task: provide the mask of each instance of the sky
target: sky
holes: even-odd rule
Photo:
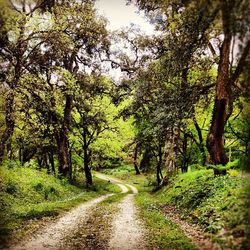
[[[140,26],[141,30],[145,32],[145,33],[149,35],[154,33],[154,30],[153,25],[150,24],[144,16],[143,12],[138,13],[138,8],[133,5],[126,5],[126,0],[97,0],[96,5],[98,12],[109,20],[108,29],[113,30],[119,29],[123,27],[130,26],[131,23],[135,24],[136,26]]]
[[[153,25],[149,23],[143,12],[139,12],[137,7],[131,4],[126,6],[126,0],[96,0],[96,7],[99,14],[106,17],[108,20],[108,24],[107,28],[112,31],[123,28],[129,26],[133,23],[137,27],[139,26],[141,30],[147,35],[151,35],[155,33]],[[121,81],[122,74],[120,68],[114,69],[109,68],[108,75],[112,78],[117,82]]]

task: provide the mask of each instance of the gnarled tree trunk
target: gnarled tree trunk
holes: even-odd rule
[[[165,161],[166,175],[162,180],[160,186],[163,186],[168,184],[169,180],[177,170],[176,165],[177,150],[178,136],[176,133],[175,129],[173,128],[166,140],[165,147],[164,152],[165,150]]]
[[[220,50],[220,59],[218,69],[218,74],[216,84],[216,92],[213,112],[211,124],[207,139],[207,147],[210,157],[209,161],[213,164],[221,164],[225,165],[228,161],[225,151],[224,146],[225,143],[224,138],[224,128],[227,121],[232,111],[231,92],[231,83],[229,74],[230,62],[230,50],[231,46],[232,34],[230,30],[230,11],[226,2],[222,1],[221,4],[222,21],[224,34],[224,40]],[[225,174],[225,171],[220,172],[216,169],[214,174]]]

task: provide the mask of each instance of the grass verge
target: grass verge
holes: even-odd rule
[[[227,247],[231,249],[245,249],[247,242],[246,236],[247,232],[247,221],[246,217],[249,212],[249,208],[247,206],[249,184],[247,180],[244,176],[240,175],[235,176],[229,175],[214,177],[213,170],[201,170],[178,175],[174,178],[167,187],[154,194],[157,206],[161,207],[165,205],[175,206],[182,217],[192,223],[197,224],[206,232],[214,242],[218,243],[223,247]]]
[[[161,211],[155,205],[155,199],[148,193],[143,192],[136,196],[136,203],[139,208],[141,219],[143,219],[149,231],[149,235],[150,249],[163,249],[184,250],[190,250],[197,249],[186,236],[179,227],[178,225],[167,219]]]

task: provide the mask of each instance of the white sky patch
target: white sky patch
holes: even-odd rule
[[[96,5],[97,11],[98,9],[99,14],[104,16],[109,20],[108,29],[113,30],[115,30],[123,28],[132,24],[133,24],[140,27],[142,31],[149,35],[154,33],[154,26],[148,22],[143,12],[138,12],[138,8],[131,4],[132,5],[126,5],[126,0],[97,0]]]
[[[140,28],[141,31],[147,35],[152,35],[155,33],[154,29],[154,25],[150,24],[149,20],[145,16],[145,15],[141,10],[140,13],[136,6],[132,4],[126,6],[126,0],[97,0],[95,4],[99,15],[103,16],[107,18],[108,22],[107,28],[111,31],[119,30],[123,28],[133,26],[136,28]],[[108,75],[112,77],[115,81],[119,81],[122,76],[121,70],[119,68],[115,69],[108,69]]]

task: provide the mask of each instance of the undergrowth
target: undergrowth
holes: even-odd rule
[[[140,177],[144,180],[138,182],[140,191],[138,204],[140,205],[143,215],[150,225],[154,228],[154,221],[158,222],[159,216],[165,218],[161,211],[164,206],[175,206],[177,210],[182,218],[194,224],[198,224],[211,239],[224,247],[228,247],[234,249],[250,249],[247,234],[249,230],[249,217],[250,212],[247,203],[249,196],[250,185],[246,175],[234,169],[229,169],[227,175],[215,177],[212,169],[202,170],[194,170],[184,174],[180,174],[171,179],[169,185],[155,193],[148,194],[143,192],[154,189],[151,185],[152,177],[148,176],[136,177],[133,171],[125,171],[123,167],[122,171],[110,170],[107,173],[132,183]],[[147,206],[156,207],[149,214]],[[160,238],[165,236],[159,236]]]
[[[247,188],[247,179],[240,175],[236,176],[229,175],[214,177],[213,170],[201,170],[178,175],[172,180],[168,186],[154,195],[157,200],[159,205],[172,205],[176,207],[183,216],[183,217],[191,222],[199,225],[206,232],[213,236],[214,240],[223,245],[228,245],[230,248],[240,244],[244,246],[245,237],[247,228],[246,217],[248,209],[246,205],[248,197]]]

